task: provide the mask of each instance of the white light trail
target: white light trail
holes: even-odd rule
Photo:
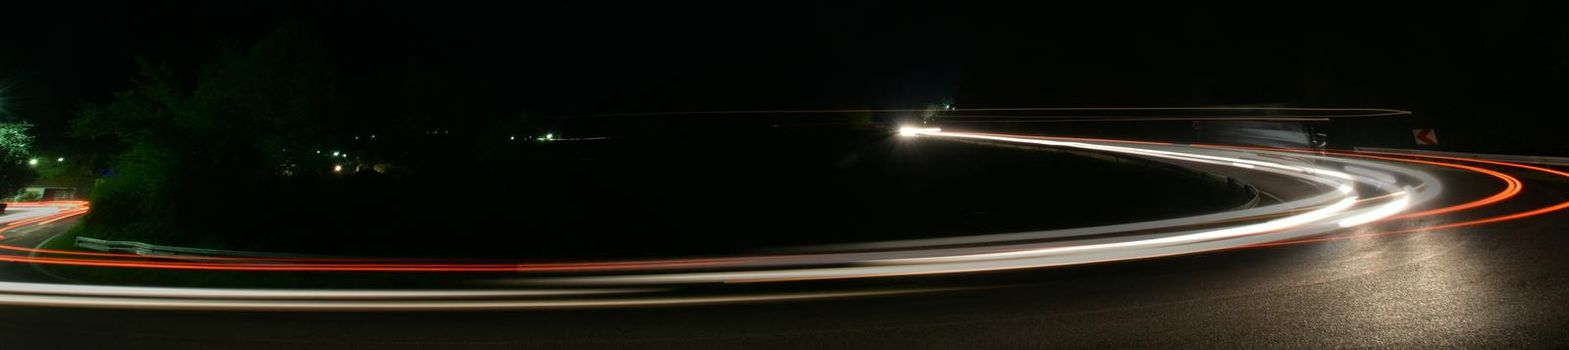
[[[1408,207],[1410,198],[1403,192],[1398,192],[1393,195],[1395,199],[1388,203],[1381,205],[1376,209],[1343,219],[1337,224],[1343,228],[1361,225],[1369,223],[1391,216],[1400,212]]]
[[[941,132],[941,128],[933,128],[911,127],[900,127],[897,133],[901,136],[905,136],[908,137],[913,136],[917,136],[921,134],[932,133],[936,133]]]
[[[1323,156],[1199,146],[1058,138],[1044,138],[943,131],[939,128],[899,127],[898,136],[929,136],[934,140],[951,138],[1027,144],[1119,154],[1174,164],[1187,163],[1204,165],[1203,169],[1286,178],[1288,183],[1305,185],[1302,192],[1268,205],[1188,217],[1081,228],[807,247],[788,254],[623,262],[622,267],[650,266],[584,275],[521,275],[506,282],[521,285],[577,286],[566,289],[423,291],[364,291],[322,290],[300,291],[118,287],[0,283],[0,303],[34,305],[139,308],[293,310],[407,310],[633,306],[761,301],[905,293],[911,290],[730,296],[691,296],[639,295],[664,290],[663,286],[703,283],[745,283],[944,274],[1046,267],[1159,257],[1225,249],[1316,235],[1383,220],[1436,196],[1441,186],[1433,176],[1420,171],[1388,164]],[[0,217],[0,224],[56,214],[61,207],[16,207],[17,213]],[[1341,165],[1347,173],[1324,167]]]

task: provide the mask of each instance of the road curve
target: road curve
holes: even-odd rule
[[[1569,175],[1557,169],[1507,162],[1386,153],[1313,151],[987,134],[922,129],[903,132],[913,142],[979,141],[1074,149],[1192,165],[1238,177],[1290,179],[1278,203],[1195,217],[1077,229],[799,248],[766,254],[726,257],[566,263],[306,259],[302,260],[217,257],[171,260],[122,255],[42,251],[0,239],[11,262],[147,269],[228,270],[339,274],[371,272],[488,274],[482,285],[415,291],[295,290],[221,290],[58,285],[31,281],[0,283],[0,303],[19,305],[0,309],[0,334],[64,333],[67,337],[0,337],[5,343],[31,346],[116,344],[132,347],[194,347],[215,342],[254,347],[332,348],[346,342],[366,342],[389,347],[801,347],[808,346],[904,348],[952,347],[1259,346],[1285,347],[1378,346],[1554,347],[1568,344],[1569,256],[1557,253],[1569,240],[1557,231],[1569,216]],[[484,310],[458,313],[345,313],[341,310]],[[201,315],[168,309],[293,311],[286,313],[231,312]],[[59,224],[45,219],[0,228]]]

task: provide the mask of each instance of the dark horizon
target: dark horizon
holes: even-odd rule
[[[988,107],[1171,106],[1261,105],[1316,107],[1371,107],[1413,110],[1412,127],[1438,127],[1462,150],[1569,153],[1561,143],[1528,141],[1552,138],[1546,130],[1528,125],[1552,118],[1557,97],[1569,92],[1569,25],[1554,19],[1563,12],[1545,5],[1492,5],[1482,8],[1351,7],[1309,4],[1279,8],[1219,7],[1170,7],[1132,13],[1117,7],[1070,6],[1018,8],[1006,11],[976,6],[781,5],[769,7],[516,5],[333,3],[308,2],[115,4],[100,6],[51,2],[22,4],[2,26],[15,35],[0,58],[0,80],[8,84],[10,117],[37,123],[41,149],[61,147],[64,124],[82,105],[102,103],[134,79],[136,57],[171,66],[179,77],[190,80],[226,46],[244,48],[285,23],[301,23],[321,39],[343,88],[351,93],[384,84],[389,74],[431,92],[425,101],[401,102],[443,111],[473,126],[495,118],[634,112],[768,109],[913,108],[949,101],[962,108]],[[1500,137],[1522,138],[1527,144],[1493,150],[1485,140]]]

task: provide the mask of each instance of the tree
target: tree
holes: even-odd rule
[[[32,161],[29,150],[34,138],[27,132],[33,125],[23,122],[5,122],[0,124],[0,197],[9,197],[17,193],[37,177],[36,172],[31,169],[29,161]]]
[[[251,47],[222,50],[219,60],[201,71],[193,87],[181,84],[173,68],[138,60],[141,70],[132,88],[115,94],[110,103],[85,109],[72,121],[72,132],[79,137],[117,142],[125,150],[112,158],[111,173],[93,191],[94,211],[85,219],[84,228],[102,237],[142,239],[158,236],[160,241],[175,242],[197,239],[226,222],[245,222],[240,216],[264,207],[263,200],[277,196],[281,170],[296,174],[294,168],[313,169],[319,174],[329,171],[328,160],[310,153],[326,139],[324,123],[335,116],[336,85],[322,45],[303,25],[285,24]]]

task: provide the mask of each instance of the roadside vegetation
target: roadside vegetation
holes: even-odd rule
[[[647,118],[545,122],[520,112],[514,117],[472,116],[465,87],[477,83],[442,79],[427,68],[401,66],[355,69],[357,62],[338,62],[308,27],[287,24],[252,45],[221,50],[212,63],[198,69],[139,60],[140,78],[109,102],[85,107],[73,122],[72,133],[97,145],[103,169],[92,195],[93,209],[72,234],[96,238],[204,248],[327,255],[561,258],[718,253],[790,245],[1004,232],[1101,224],[1214,212],[1248,201],[1241,194],[1190,173],[1048,152],[899,139],[865,113],[831,119],[765,118]]]

